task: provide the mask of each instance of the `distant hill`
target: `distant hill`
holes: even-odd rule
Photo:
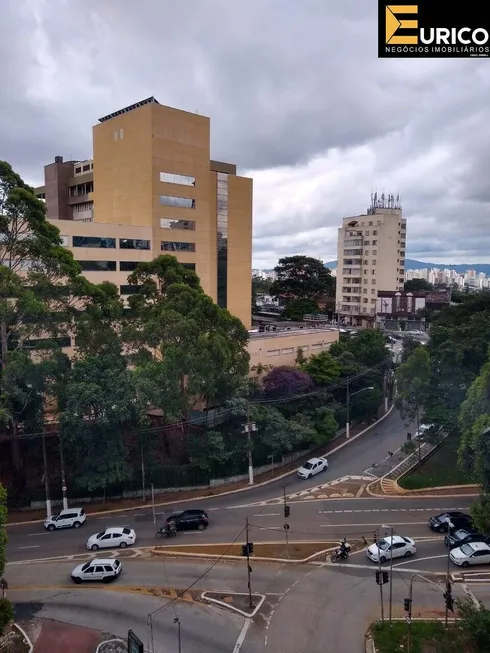
[[[478,273],[484,273],[490,276],[490,264],[461,264],[453,265],[445,263],[438,263],[426,262],[410,259],[405,259],[405,270],[424,269],[430,268],[449,269],[454,269],[457,273],[462,274],[470,269],[474,270]],[[335,269],[337,266],[337,261],[332,261],[325,263],[325,266],[331,269]]]

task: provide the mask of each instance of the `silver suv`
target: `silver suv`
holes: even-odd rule
[[[52,531],[63,528],[78,528],[86,521],[86,515],[83,508],[70,508],[72,509],[63,510],[57,515],[45,521],[44,526],[48,531]]]

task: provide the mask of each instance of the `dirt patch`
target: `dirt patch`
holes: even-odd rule
[[[34,653],[65,653],[68,651],[71,653],[93,653],[95,650],[100,640],[100,632],[89,628],[71,625],[48,619],[43,619],[42,624],[41,632],[34,648]]]
[[[321,552],[338,546],[338,542],[327,542],[303,543],[289,543],[288,548],[284,543],[266,544],[254,543],[254,552],[251,558],[269,558],[299,560],[303,560],[315,554],[320,554]],[[168,546],[156,547],[152,550],[154,555],[161,556],[170,553],[177,554],[175,553],[195,554],[215,556],[233,556],[242,557],[242,544],[224,545],[211,544],[213,545],[198,545]]]
[[[179,502],[198,497],[212,497],[226,492],[249,487],[248,479],[241,482],[219,486],[214,488],[205,488],[197,490],[177,491],[159,495],[156,499],[156,507],[173,502]],[[105,502],[85,504],[83,506],[87,514],[109,512],[117,510],[125,510],[140,509],[151,506],[150,500],[143,502],[141,498],[127,499],[109,500]],[[20,522],[27,522],[45,519],[46,513],[44,509],[36,510],[27,509],[21,510],[10,509],[7,520],[7,525]],[[292,463],[255,477],[256,483],[260,483],[272,480],[278,476],[292,471],[298,468],[303,462],[299,459]],[[326,455],[344,440],[344,436],[339,436],[324,447],[311,453],[310,456],[317,455]],[[361,423],[351,427],[351,438],[370,426],[366,423]],[[76,498],[70,503],[77,505]]]
[[[262,599],[262,597],[252,593],[250,604],[250,597],[246,594],[223,593],[215,592],[206,592],[206,596],[203,600],[209,599],[213,599],[221,602],[225,605],[219,606],[225,609],[228,608],[239,610],[248,614],[252,613]]]
[[[29,647],[19,630],[12,625],[6,627],[3,636],[0,636],[0,653],[29,653]]]
[[[478,486],[469,485],[467,486],[452,488],[450,487],[438,489],[427,488],[419,490],[407,491],[405,495],[410,497],[417,496],[431,495],[432,496],[474,496],[479,495],[480,491]]]

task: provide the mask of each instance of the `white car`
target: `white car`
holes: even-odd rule
[[[83,508],[70,508],[72,509],[62,510],[59,514],[52,517],[44,522],[44,527],[50,532],[57,529],[68,528],[78,528],[86,521],[86,515]]]
[[[397,535],[393,535],[392,537],[389,536],[381,539],[376,543],[368,547],[367,552],[367,557],[372,561],[377,563],[380,561],[383,563],[390,558],[409,557],[416,553],[416,547],[413,539]]]
[[[453,563],[462,567],[468,567],[471,565],[486,564],[490,563],[490,547],[488,544],[481,542],[472,542],[463,545],[460,547],[452,549],[449,555]]]
[[[418,438],[423,437],[426,431],[430,430],[434,425],[432,424],[421,424],[416,432],[415,437]]]
[[[86,546],[88,550],[96,551],[102,548],[113,548],[117,547],[124,548],[135,543],[136,539],[135,530],[124,527],[112,527],[90,537],[87,541]]]
[[[328,461],[326,457],[320,457],[318,458],[313,458],[309,460],[297,470],[297,475],[301,478],[308,479],[315,475],[328,469]]]
[[[117,559],[98,559],[96,558],[78,566],[72,571],[71,576],[72,580],[77,584],[84,582],[97,581],[108,582],[116,578],[120,574],[122,567],[121,562]]]

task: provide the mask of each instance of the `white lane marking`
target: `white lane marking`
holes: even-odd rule
[[[33,533],[26,535],[30,537],[46,535],[51,535],[51,533],[49,532],[41,532],[37,533]]]
[[[220,508],[207,508],[207,511],[215,511],[220,510]],[[162,512],[161,514],[163,514]]]
[[[280,516],[281,513],[261,513],[253,515],[253,517],[258,517],[275,516]]]
[[[366,527],[379,526],[379,523],[360,524],[358,523],[345,524],[341,523],[334,524],[328,524],[320,525],[320,527],[338,528],[349,527],[356,527],[354,526],[362,527]],[[427,524],[425,521],[421,522],[411,522],[407,521],[408,522],[393,522],[389,525],[398,526],[423,525]],[[447,557],[446,555],[442,557]]]
[[[480,610],[482,606],[480,602],[473,593],[465,582],[462,586],[464,591],[469,597],[477,609]]]
[[[144,516],[147,514],[145,513],[134,513],[133,515],[134,517],[139,516]]]
[[[283,529],[279,526],[272,526],[268,527],[259,527],[259,530],[281,530]]]
[[[251,619],[247,618],[244,623],[234,647],[233,653],[239,653],[241,649],[245,639],[247,632],[251,625],[252,621]]]
[[[204,531],[194,530],[196,531],[183,531],[182,534],[185,535],[202,535]]]
[[[421,558],[417,558],[417,562],[420,562],[426,560],[440,559],[441,558],[447,559],[447,554],[443,554],[441,555],[432,556]],[[409,564],[412,562],[411,560],[406,562],[396,563],[392,567],[397,567]],[[427,571],[425,572],[427,573],[431,573],[433,572]]]
[[[126,514],[119,514],[118,516],[121,518],[126,518],[129,516]],[[158,514],[160,513],[155,513]]]
[[[19,546],[18,549],[26,549],[39,548],[40,545],[31,545],[27,546]]]

